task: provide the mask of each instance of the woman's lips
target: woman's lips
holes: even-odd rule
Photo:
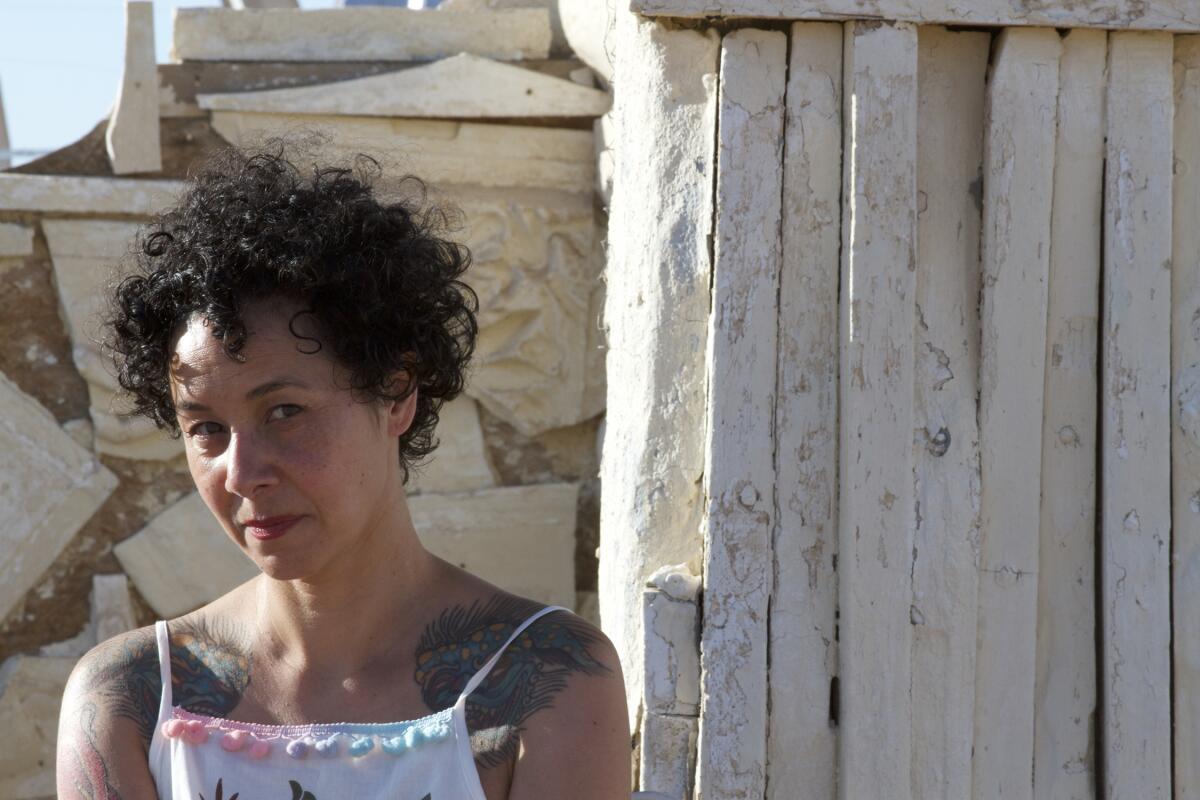
[[[297,516],[286,516],[252,520],[248,521],[245,526],[247,533],[259,540],[267,540],[279,538],[286,534],[303,517]]]

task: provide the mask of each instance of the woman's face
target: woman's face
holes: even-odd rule
[[[397,439],[411,424],[416,394],[398,404],[358,403],[349,391],[347,375],[328,353],[333,349],[326,344],[315,354],[312,339],[296,337],[288,326],[301,307],[291,301],[247,303],[243,314],[247,335],[240,362],[229,357],[199,314],[191,317],[174,344],[170,369],[171,388],[191,473],[202,498],[232,538],[266,574],[276,579],[318,578],[323,571],[379,534],[401,491]],[[300,315],[292,325],[298,335],[319,338],[309,315]]]

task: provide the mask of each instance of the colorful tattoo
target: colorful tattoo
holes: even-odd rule
[[[237,706],[250,683],[252,660],[242,630],[233,624],[216,624],[202,618],[175,624],[171,629],[171,678],[174,704],[196,713],[219,717],[224,717]]]
[[[65,767],[66,775],[59,775],[58,785],[61,800],[120,800],[119,795],[111,784],[108,767],[97,746],[94,727],[97,710],[95,703],[87,702],[80,707],[80,723],[75,740],[71,744],[71,759]]]
[[[144,743],[147,748],[156,721],[161,690],[161,680],[155,638],[151,630],[139,630],[129,635],[110,640],[97,649],[92,660],[92,667],[85,680],[84,687],[117,716],[127,718],[135,723]]]
[[[477,764],[488,769],[516,759],[523,724],[537,711],[550,707],[572,674],[607,675],[611,671],[592,656],[588,648],[597,642],[597,636],[586,623],[570,614],[554,613],[542,618],[525,630],[501,657],[489,675],[467,700],[467,720]],[[469,680],[508,639],[518,625],[542,606],[515,597],[497,595],[485,603],[475,602],[468,608],[460,606],[447,609],[425,629],[418,646],[416,676],[424,700],[431,709],[441,709],[453,705]]]

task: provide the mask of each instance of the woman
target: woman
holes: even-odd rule
[[[58,742],[59,797],[324,800],[383,797],[407,800],[624,800],[629,797],[629,735],[619,663],[612,645],[599,631],[571,613],[514,596],[431,555],[422,547],[407,508],[404,487],[411,468],[432,451],[439,407],[460,393],[476,332],[474,292],[458,280],[470,261],[462,248],[441,238],[441,217],[412,203],[379,201],[364,170],[320,169],[305,177],[277,151],[249,156],[232,150],[196,177],[178,206],[157,218],[139,242],[134,273],[117,288],[109,331],[119,379],[138,411],[184,439],[187,462],[201,497],[230,537],[261,570],[259,576],[193,613],[109,640],[81,659],[65,692]]]

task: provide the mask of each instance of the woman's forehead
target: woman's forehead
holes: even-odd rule
[[[316,335],[315,326],[310,317],[292,304],[259,302],[247,305],[242,311],[245,339],[235,358],[226,352],[223,341],[214,335],[211,325],[201,314],[192,314],[174,341],[169,368],[173,395],[185,395],[212,388],[214,383],[224,388],[226,384],[239,384],[250,381],[261,382],[269,377],[279,381],[301,381],[312,384],[328,382],[332,378],[331,363]]]

